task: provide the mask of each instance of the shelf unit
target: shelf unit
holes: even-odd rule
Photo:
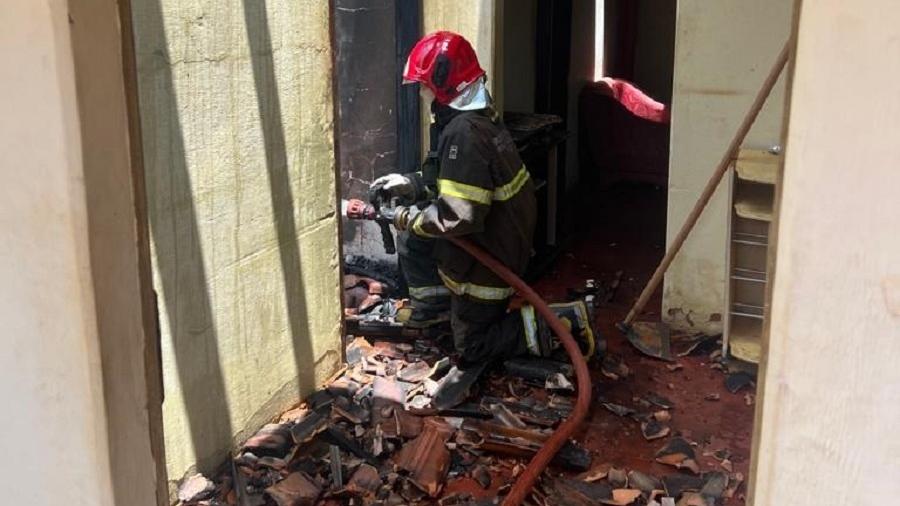
[[[728,312],[725,322],[723,340],[723,354],[758,365],[761,353],[761,338],[765,315],[764,307],[766,288],[769,278],[767,271],[767,256],[769,244],[769,230],[773,217],[776,176],[781,156],[767,150],[751,149],[741,149],[735,161],[732,173],[730,197],[729,244],[727,249],[728,288],[726,305]]]

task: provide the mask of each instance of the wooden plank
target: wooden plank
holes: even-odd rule
[[[763,320],[738,316],[731,316],[731,321],[729,337],[729,349],[731,356],[740,360],[757,364],[760,362],[761,354],[761,347],[762,321]]]
[[[735,167],[738,177],[742,180],[772,185],[775,185],[777,170],[781,157],[766,150],[742,148],[739,152],[738,156],[735,162]]]

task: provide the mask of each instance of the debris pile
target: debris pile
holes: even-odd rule
[[[184,481],[177,496],[185,506],[418,505],[496,504],[556,427],[570,414],[573,406],[572,365],[548,359],[516,358],[488,367],[484,364],[461,369],[451,343],[423,335],[410,335],[396,320],[403,303],[388,296],[393,288],[370,277],[353,274],[345,278],[348,323],[352,324],[346,345],[346,367],[335,379],[276,421],[263,427],[238,450],[226,469],[212,481],[198,474]],[[641,371],[614,354],[604,353],[590,365],[598,382],[593,403],[604,416],[624,418],[656,451],[639,470],[606,461],[601,447],[594,453],[572,440],[559,452],[528,500],[535,505],[584,505],[715,506],[737,497],[745,477],[734,469],[732,452],[706,439],[693,443],[690,432],[674,426],[676,403],[658,392],[642,389],[629,395],[607,397],[611,384],[626,385]],[[710,367],[726,374],[723,390],[752,401],[753,374],[739,370],[731,371],[718,351],[718,339],[703,336],[667,345],[673,357],[707,356]],[[619,272],[611,286],[590,285],[569,295],[589,298],[597,305],[606,303],[618,284]],[[684,375],[682,362],[659,362],[666,379]],[[719,392],[701,392],[699,398],[718,402]]]
[[[295,506],[318,504],[469,504],[473,502],[472,485],[481,491],[480,496],[493,498],[502,495],[530,458],[572,409],[571,366],[548,360],[513,359],[485,374],[475,385],[458,379],[454,352],[429,341],[402,342],[351,337],[346,347],[347,367],[331,384],[309,396],[304,404],[249,438],[232,461],[234,466],[213,483],[198,475],[198,482],[186,482],[181,500],[187,505]],[[554,461],[555,468],[580,473],[590,468],[591,453],[572,442],[561,450]],[[442,393],[458,400],[441,404]]]

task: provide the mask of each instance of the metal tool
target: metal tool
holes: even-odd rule
[[[382,242],[384,247],[385,253],[390,254],[396,253],[396,247],[393,234],[390,228],[391,220],[383,216],[380,211],[381,207],[385,204],[381,195],[375,193],[370,195],[370,204],[358,199],[351,199],[346,201],[346,208],[345,213],[348,218],[358,220],[375,221],[380,228],[382,236]]]

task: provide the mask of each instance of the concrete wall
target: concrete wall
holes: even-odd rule
[[[639,3],[637,14],[637,39],[635,43],[634,72],[634,82],[643,91],[655,99],[665,103],[671,103],[672,89],[674,47],[678,0],[645,0]]]
[[[567,130],[571,133],[566,143],[566,190],[572,190],[578,182],[578,167],[579,163],[578,148],[578,109],[579,95],[583,87],[588,83],[594,81],[595,24],[595,12],[596,0],[573,0],[572,5],[572,17],[570,47],[570,56],[567,97],[568,107]]]
[[[282,409],[289,407],[336,369],[340,362],[339,238],[336,211],[332,89],[328,2],[313,0],[133,0],[146,178],[153,251],[153,280],[159,299],[165,398],[163,409],[169,480],[177,480],[196,468],[207,473],[221,463],[235,440],[242,439]]]
[[[415,172],[419,167],[398,167],[397,80],[395,0],[336,0],[335,5],[335,36],[337,56],[337,91],[339,95],[341,198],[366,199],[369,185],[376,177],[393,172]],[[342,226],[344,255],[359,255],[394,262],[396,257],[385,255],[380,229],[376,224],[367,221],[345,220]]]
[[[667,223],[667,235],[670,241],[680,228],[725,149],[788,36],[793,2],[789,0],[724,0],[713,2],[702,0],[682,0],[678,3]],[[663,299],[663,314],[674,326],[712,332],[721,331],[725,299],[727,226],[729,218],[727,183],[723,182],[666,275]],[[743,146],[763,148],[779,143],[783,116],[784,87],[782,78],[750,132]]]
[[[535,104],[536,28],[537,0],[516,0],[514,5],[504,9],[502,50],[503,48],[502,61],[505,76],[515,76],[515,79],[505,79],[503,91],[504,106],[507,111],[533,113]]]
[[[900,414],[900,244],[898,235],[900,167],[900,96],[894,93],[880,94],[876,100],[859,100],[860,83],[881,84],[900,81],[900,59],[884,56],[900,54],[900,7],[892,0],[863,0],[851,3],[838,0],[802,1],[795,71],[793,77],[777,236],[767,360],[762,371],[762,389],[757,406],[756,469],[751,505],[879,504],[900,494],[900,439],[895,426]]]
[[[83,2],[11,0],[0,5],[5,27],[0,34],[0,157],[4,164],[0,194],[0,316],[4,326],[4,351],[0,356],[0,394],[4,400],[4,416],[0,417],[0,447],[6,457],[0,465],[0,486],[5,504],[97,506],[157,504],[157,476],[150,436],[153,414],[160,409],[151,405],[145,359],[148,343],[142,311],[140,233],[131,160],[119,17],[116,2],[93,0]]]

